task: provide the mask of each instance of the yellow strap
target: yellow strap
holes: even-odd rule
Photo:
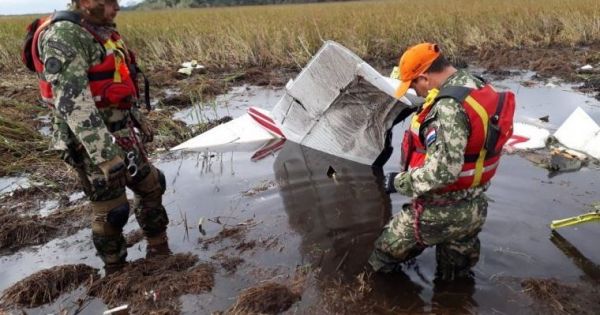
[[[107,52],[113,52],[115,59],[115,65],[114,82],[118,83],[122,82],[120,71],[119,73],[120,65],[125,61],[125,57],[119,48],[124,48],[124,43],[120,40],[115,42],[111,39],[109,39],[103,44]]]
[[[422,111],[430,107],[434,103],[435,99],[439,93],[440,91],[437,89],[434,89],[430,90],[424,102],[423,106],[421,110]],[[413,116],[411,122],[411,128],[414,132],[418,134],[421,124],[422,123],[418,121],[419,117],[418,113],[414,115]]]
[[[484,132],[483,139],[485,139],[487,135],[488,121],[489,117],[487,112],[483,106],[470,96],[469,96],[464,100],[468,105],[472,107],[481,119],[483,126]],[[487,152],[485,148],[481,148],[483,149],[479,153],[479,155],[475,165],[475,172],[473,182],[471,185],[471,187],[479,186],[483,174],[485,157]]]

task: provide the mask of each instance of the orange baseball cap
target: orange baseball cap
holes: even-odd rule
[[[401,57],[399,63],[401,85],[397,89],[395,95],[396,97],[400,97],[404,96],[409,88],[412,81],[425,72],[440,55],[440,50],[438,45],[430,43],[421,43],[408,48]]]

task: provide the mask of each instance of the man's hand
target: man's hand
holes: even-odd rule
[[[144,143],[148,143],[153,141],[154,134],[154,130],[153,129],[147,121],[145,123],[140,125],[140,130],[142,137],[142,142]]]
[[[388,194],[397,192],[394,183],[396,176],[400,173],[396,172],[386,173],[384,180],[384,191]]]
[[[101,163],[98,166],[104,174],[107,185],[112,188],[116,188],[123,187],[127,184],[128,174],[126,166],[123,160],[120,156],[116,156],[112,159]]]

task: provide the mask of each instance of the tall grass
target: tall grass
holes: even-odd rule
[[[484,47],[545,47],[553,45],[575,46],[596,43],[600,41],[600,0],[429,0],[425,1],[399,0],[395,1],[365,1],[361,2],[220,8],[156,11],[122,12],[118,19],[119,29],[134,49],[141,52],[140,57],[145,65],[165,65],[195,58],[205,65],[221,67],[246,67],[250,66],[271,67],[291,67],[304,64],[326,39],[338,41],[368,60],[385,60],[397,57],[404,48],[413,43],[426,40],[441,43],[449,55],[471,51]],[[0,17],[0,66],[11,67],[18,63],[18,50],[25,25],[31,17]]]

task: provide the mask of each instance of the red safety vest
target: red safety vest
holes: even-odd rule
[[[435,137],[434,130],[427,130],[427,124],[421,128],[427,116],[437,101],[442,98],[452,98],[461,103],[466,114],[470,125],[470,133],[464,155],[464,164],[457,180],[437,192],[443,192],[456,191],[483,185],[491,180],[497,169],[503,146],[513,134],[513,119],[515,107],[515,101],[513,92],[496,92],[490,84],[478,89],[454,86],[447,87],[439,91],[435,89],[431,92],[422,108],[413,117],[410,126],[406,132],[402,144],[402,166],[405,171],[422,167],[427,157],[425,144],[428,136]]]
[[[33,71],[37,73],[42,100],[49,106],[53,106],[54,100],[51,83],[44,78],[44,63],[40,58],[38,48],[39,37],[48,26],[59,21],[68,21],[79,25],[88,32],[104,47],[105,55],[101,63],[88,69],[88,77],[90,89],[95,103],[98,108],[104,108],[109,107],[123,109],[130,109],[140,96],[136,78],[138,69],[136,65],[134,54],[126,48],[119,34],[115,31],[106,41],[91,30],[81,25],[81,18],[73,12],[66,11],[57,13],[51,16],[36,20],[28,27],[28,33],[22,53],[23,62]]]

